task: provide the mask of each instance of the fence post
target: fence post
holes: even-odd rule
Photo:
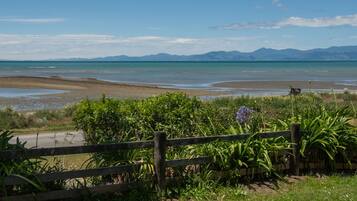
[[[165,163],[166,143],[166,133],[162,132],[156,132],[154,138],[154,162],[155,176],[156,180],[159,190],[163,190],[165,186]]]
[[[291,143],[293,143],[292,148],[292,156],[290,159],[290,167],[291,173],[295,175],[299,175],[300,173],[299,167],[300,165],[300,141],[301,137],[300,128],[300,124],[292,124],[291,127],[290,131],[291,133]]]

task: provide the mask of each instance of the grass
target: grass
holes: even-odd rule
[[[11,110],[13,109],[8,108],[0,110],[0,128],[5,129],[10,129],[19,134],[35,133],[39,131],[43,132],[48,131],[66,131],[75,129],[73,123],[72,118],[77,105],[72,105],[61,109],[49,110],[43,110],[22,112]],[[238,105],[246,105],[259,110],[264,110],[263,114],[264,118],[270,119],[285,118],[290,114],[290,104],[291,106],[290,98],[286,96],[276,97],[246,97],[238,97],[234,99],[230,98],[219,98],[209,101],[213,106],[217,106],[223,110],[227,110],[227,113],[232,113],[232,111],[236,110]],[[351,121],[353,125],[357,126],[357,94],[329,94],[304,94],[297,99],[301,100],[296,103],[301,107],[317,104],[330,105],[349,106],[352,110],[355,119]]]
[[[271,201],[303,201],[307,200],[322,201],[352,201],[357,200],[357,175],[350,176],[338,175],[326,176],[320,178],[313,176],[306,176],[303,180],[290,184],[280,181],[277,183],[278,189],[273,190],[266,186],[260,187],[255,191],[249,190],[247,186],[225,187],[222,186],[217,188],[200,191],[195,191],[194,197],[188,197],[188,196],[180,198],[180,200],[217,200],[233,201],[237,200],[248,201],[258,201],[262,200]]]
[[[63,169],[68,170],[72,170],[85,169],[86,161],[92,156],[89,154],[71,154],[73,155],[54,156],[44,157],[46,158],[45,162],[46,162],[50,165],[60,165]]]
[[[30,111],[24,112],[16,111],[10,108],[7,108],[0,110],[0,129],[10,129],[18,133],[25,133],[41,131],[52,131],[67,130],[75,128],[72,122],[72,117],[74,109],[74,106],[68,106],[61,109],[51,110],[47,110]]]

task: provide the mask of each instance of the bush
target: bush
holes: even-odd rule
[[[65,180],[59,180],[50,182],[42,183],[34,176],[37,174],[42,174],[46,173],[63,171],[63,169],[57,162],[55,165],[51,165],[43,158],[31,159],[21,154],[11,159],[6,159],[0,158],[0,187],[1,185],[0,197],[4,196],[13,195],[17,195],[23,193],[30,193],[42,191],[46,191],[46,189],[56,190],[59,189],[63,189],[65,184]],[[0,130],[0,151],[11,150],[15,150],[24,151],[26,142],[21,142],[18,140],[13,144],[9,142],[13,137],[12,132],[7,130]],[[4,179],[9,176],[13,176],[25,181],[25,183],[20,185],[10,186],[5,187],[3,184]]]
[[[5,129],[9,129],[22,128],[27,127],[33,124],[34,122],[32,118],[27,118],[23,115],[15,111],[14,112],[11,108],[7,108],[3,110],[0,110],[0,128]]]
[[[1,194],[5,195],[22,192],[30,189],[39,190],[43,190],[42,186],[34,180],[32,175],[39,169],[40,165],[39,161],[34,161],[22,156],[19,156],[15,159],[0,159],[0,186],[2,186],[2,191],[3,191],[0,195],[1,197]],[[13,132],[0,130],[0,150],[21,150],[25,149],[25,143],[20,142],[17,140],[15,144],[10,144],[10,140],[13,138],[12,133]],[[16,176],[28,182],[28,185],[22,185],[18,188],[7,189],[3,187],[2,183],[7,176]]]
[[[282,137],[271,139],[259,139],[259,134],[252,134],[249,138],[243,141],[231,142],[217,142],[203,145],[197,148],[192,148],[191,152],[198,155],[210,156],[214,160],[209,165],[211,169],[223,171],[229,174],[220,179],[231,181],[229,180],[235,180],[239,174],[239,169],[251,168],[262,169],[266,171],[267,175],[271,175],[274,171],[273,164],[281,163],[285,163],[287,159],[286,155],[281,154],[281,151],[288,149],[291,145]],[[255,175],[247,175],[251,177]]]
[[[69,126],[71,123],[71,119],[75,106],[70,106],[63,109],[55,110],[40,110],[32,112],[21,112],[10,109],[12,108],[7,108],[0,111],[0,128],[5,129],[15,129],[34,128],[38,128],[56,126]]]
[[[143,139],[152,139],[155,131],[163,131],[167,133],[170,138],[176,137],[194,135],[196,130],[197,117],[201,107],[201,102],[195,98],[191,98],[181,93],[171,93],[153,97],[142,100],[117,100],[104,97],[98,101],[93,101],[85,100],[78,104],[74,117],[74,121],[77,129],[82,129],[85,134],[87,142],[92,143],[114,142]]]
[[[305,108],[300,114],[292,118],[284,120],[279,120],[279,124],[280,129],[288,129],[291,123],[300,123],[302,132],[301,147],[300,154],[307,160],[328,160],[332,165],[335,164],[337,155],[342,156],[344,160],[349,162],[353,154],[350,153],[357,149],[357,128],[353,126],[349,123],[350,117],[349,119],[350,113],[349,108],[345,107],[339,108],[329,107],[328,109],[324,106],[314,106]],[[319,156],[316,156],[316,151],[319,151]]]
[[[86,140],[87,142],[92,144],[114,142],[126,141],[130,140],[130,136],[128,134],[131,128],[130,119],[130,103],[128,102],[103,97],[100,101],[93,101],[85,100],[78,104],[75,113],[73,120],[75,123],[76,128],[84,131]]]
[[[88,143],[92,144],[136,140],[151,140],[155,131],[165,131],[169,138],[177,138],[189,136],[201,136],[229,134],[249,133],[253,136],[244,142],[210,144],[193,148],[182,147],[168,148],[167,159],[173,159],[190,157],[194,155],[209,155],[216,159],[211,165],[220,170],[236,169],[248,167],[258,167],[273,173],[272,163],[287,160],[286,156],[278,155],[282,150],[287,148],[291,145],[281,138],[267,140],[256,138],[257,133],[289,129],[291,123],[300,122],[303,136],[301,152],[304,157],[309,158],[309,152],[314,149],[319,149],[323,156],[332,160],[338,155],[342,155],[348,161],[356,148],[356,128],[349,124],[349,117],[355,115],[349,107],[345,108],[343,104],[336,102],[324,102],[320,95],[310,94],[293,97],[254,97],[220,98],[209,101],[201,101],[195,98],[191,98],[181,93],[169,93],[141,100],[117,100],[104,97],[100,100],[94,101],[86,100],[77,105],[74,114],[75,127],[84,131]],[[152,153],[143,151],[125,152],[98,155],[92,158],[95,164],[107,164],[129,163],[138,159],[149,162]],[[236,114],[242,108],[253,112],[242,122],[237,121]]]
[[[200,101],[195,98],[189,98],[188,96],[181,93],[168,93],[158,96],[149,98],[138,102],[137,107],[138,116],[136,120],[137,128],[142,133],[145,138],[150,139],[154,136],[151,135],[156,131],[161,131],[166,132],[169,138],[181,137],[186,136],[191,136],[195,135],[197,119],[197,116],[201,109],[202,105]]]

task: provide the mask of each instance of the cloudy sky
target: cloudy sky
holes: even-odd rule
[[[347,45],[357,45],[357,0],[186,0],[102,0],[68,0],[54,1],[32,0],[1,0],[0,9],[0,59],[25,60],[83,57],[96,57],[123,54],[133,56],[161,53],[182,54],[196,54],[219,50],[237,50],[247,52],[263,47],[280,49],[287,48],[308,49]]]

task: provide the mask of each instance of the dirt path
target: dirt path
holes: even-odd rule
[[[48,147],[53,147],[74,146],[79,146],[84,144],[84,140],[83,135],[81,131],[63,131],[59,132],[40,132],[37,136],[37,133],[28,134],[20,135],[14,135],[19,138],[20,141],[25,142],[26,140],[26,147],[29,148],[37,147],[41,148]],[[16,142],[16,137],[11,140],[12,143]]]

